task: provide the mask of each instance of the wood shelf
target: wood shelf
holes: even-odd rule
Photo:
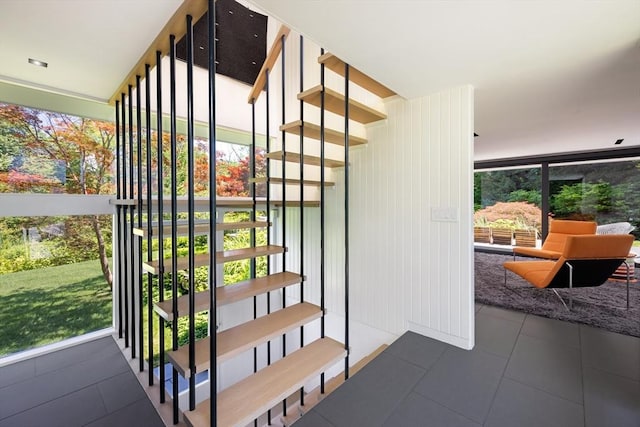
[[[309,303],[303,302],[285,308],[217,333],[217,363],[221,363],[232,358],[245,351],[257,346],[294,329],[321,317],[322,313],[320,307]],[[175,351],[167,352],[168,359],[184,378],[188,378],[193,374],[189,368],[189,348],[188,343]],[[196,342],[195,359],[196,363],[195,372],[201,372],[210,368],[209,336]]]
[[[233,230],[256,228],[261,228],[270,226],[269,222],[260,221],[252,222],[249,221],[245,222],[236,222],[216,223],[216,231]],[[210,229],[208,221],[204,222],[197,222],[194,226],[194,231],[196,235],[209,234]],[[132,230],[134,235],[145,238],[148,237],[148,231],[146,227],[140,228],[137,227]],[[188,235],[188,224],[180,224],[176,227],[178,236],[184,236]],[[163,226],[163,234],[164,238],[171,238],[172,226],[169,224]],[[159,229],[157,225],[152,227],[151,237],[155,239],[158,235]]]
[[[216,288],[216,302],[219,307],[268,292],[302,282],[303,278],[298,274],[290,272],[281,272],[258,278],[222,286]],[[158,302],[154,304],[154,309],[156,313],[168,321],[174,320],[173,309],[173,300],[169,299],[162,302]],[[195,293],[195,311],[198,312],[209,310],[209,290]],[[187,315],[189,306],[188,294],[178,297],[178,317]]]
[[[321,182],[318,180],[309,180],[305,179],[303,182],[303,185],[308,186],[321,186]],[[300,185],[300,180],[293,178],[286,178],[286,185]],[[270,184],[282,184],[283,179],[279,177],[272,177],[268,180]],[[261,178],[249,179],[249,182],[264,183],[268,182],[266,177],[259,177]],[[335,186],[335,182],[325,181],[325,187]]]
[[[216,263],[218,264],[276,254],[285,252],[285,248],[280,246],[270,245],[265,245],[252,248],[245,248],[226,251],[217,252],[216,257]],[[159,274],[160,260],[143,262],[143,270],[148,273],[155,275]],[[209,265],[209,254],[195,254],[195,268]],[[188,257],[181,257],[177,259],[177,270],[184,270],[189,268],[189,261]],[[172,273],[172,259],[167,257],[164,261],[164,273]]]
[[[386,98],[397,94],[390,89],[360,71],[352,66],[349,66],[349,77],[350,81],[372,93],[382,98]],[[344,77],[345,75],[345,62],[331,53],[326,53],[318,58],[318,63],[323,64],[332,71]]]
[[[350,98],[349,101],[349,118],[360,123],[366,124],[386,119],[386,115]],[[325,87],[325,109],[339,115],[344,116],[345,112],[345,100],[344,95]],[[298,99],[315,106],[320,107],[321,103],[322,86],[318,85],[297,95]]]
[[[299,120],[279,126],[281,131],[300,136],[301,130],[304,130],[304,136],[312,139],[319,140],[321,139],[321,127],[315,124]],[[325,141],[334,144],[344,146],[345,138],[345,133],[325,127],[324,136]],[[367,139],[351,135],[349,137],[349,145],[354,146],[366,144]]]
[[[303,163],[308,165],[319,166],[321,165],[320,158],[315,156],[307,155],[302,156]],[[300,163],[301,157],[299,153],[285,152],[285,161],[297,163]],[[325,158],[324,166],[329,168],[342,167],[345,165],[343,161],[328,159]],[[277,151],[273,152],[267,153],[266,157],[273,160],[282,160],[282,151]]]
[[[344,345],[329,338],[322,338],[306,346],[224,390],[217,395],[218,418],[214,424],[220,427],[245,425],[306,384],[309,380],[325,371],[346,356]],[[205,400],[198,405],[194,411],[188,411],[184,413],[185,422],[192,427],[211,426],[209,401]]]

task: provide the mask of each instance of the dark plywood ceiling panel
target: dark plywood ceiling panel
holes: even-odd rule
[[[255,12],[241,5],[233,0],[217,0],[216,5],[216,41],[217,73],[224,75],[248,84],[252,86],[265,60],[266,54],[267,16]],[[208,51],[209,41],[207,23],[208,17],[206,13],[201,19],[194,24],[194,65],[208,69]],[[177,57],[182,60],[186,60],[186,37],[177,42],[176,51]]]

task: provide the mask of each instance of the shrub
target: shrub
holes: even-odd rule
[[[491,206],[487,207],[478,211],[474,215],[474,224],[480,226],[493,226],[499,228],[522,229],[541,229],[541,220],[542,212],[537,206],[524,202],[499,202]]]

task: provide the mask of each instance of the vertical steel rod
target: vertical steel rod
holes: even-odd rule
[[[252,201],[251,221],[256,221],[257,200],[256,199],[256,166],[255,162],[256,150],[256,122],[255,99],[253,99],[251,103],[252,121],[252,135],[250,157],[250,175],[253,179],[253,180],[250,186],[250,193]],[[253,347],[253,373],[257,372],[257,362],[258,356],[257,347]],[[256,278],[256,260],[252,259],[250,262],[250,278]],[[250,232],[250,243],[251,247],[256,247],[256,233],[255,228],[252,228]],[[257,296],[253,295],[253,318],[257,319]],[[257,420],[254,420],[254,425],[257,425]],[[267,180],[267,187],[269,184]]]
[[[132,231],[135,219],[134,215],[136,210],[142,207],[138,205],[139,206],[130,208],[129,224],[126,230],[130,242],[129,247],[129,256],[131,257],[130,274],[129,273],[131,318],[130,323],[131,345],[131,357],[136,358],[135,307],[135,272],[134,251],[135,249]],[[129,120],[129,184],[129,195],[132,200],[134,199],[134,160],[133,153],[134,149],[133,120],[132,89],[132,85],[128,85],[128,94],[129,106],[128,110]]]
[[[121,246],[122,250],[122,273],[121,277],[122,285],[122,291],[124,323],[124,328],[125,348],[129,348],[129,324],[128,301],[127,293],[128,277],[128,256],[127,249],[128,247],[126,225],[127,223],[128,209],[126,204],[123,210],[123,215],[120,225],[119,235],[122,240]],[[127,191],[126,168],[127,164],[126,139],[126,121],[125,98],[125,94],[121,92],[122,116],[122,196],[123,200],[127,200],[128,195]]]
[[[117,281],[117,291],[118,295],[117,299],[118,309],[117,317],[118,329],[118,338],[121,339],[123,335],[122,326],[122,254],[120,242],[121,242],[121,218],[122,206],[118,203],[116,210],[116,224],[117,224],[115,232],[117,244],[116,258],[118,267],[116,275]],[[116,99],[115,106],[116,155],[116,199],[121,203],[121,181],[120,174],[122,170],[120,155],[121,155],[120,146],[120,101]]]
[[[300,276],[304,278],[304,162],[301,160],[299,167],[300,182],[299,193],[300,204],[299,208],[300,218],[300,263],[299,267],[300,271]],[[299,40],[299,91],[301,94],[304,90],[304,40],[301,34]],[[301,159],[305,158],[304,157],[304,103],[301,99],[299,103],[301,127],[300,129],[299,150]],[[300,326],[300,347],[304,347],[304,326]],[[300,295],[300,302],[304,302],[304,288],[302,280],[299,287]],[[300,404],[304,407],[304,386],[300,390]]]
[[[266,108],[266,151],[270,153],[270,69],[265,69],[265,86]],[[270,198],[271,194],[270,187],[270,160],[267,156],[266,161],[267,191],[266,198],[267,220],[270,224],[271,218],[271,211]],[[267,365],[271,365],[271,339],[267,343]],[[271,313],[271,293],[267,291],[267,314]],[[271,244],[272,233],[269,226],[267,229],[267,244]],[[271,274],[271,257],[267,256],[267,274]],[[271,410],[268,410],[267,414],[268,424],[271,424]],[[253,422],[257,426],[257,420]],[[255,367],[257,370],[257,365]]]
[[[189,369],[191,374],[189,378],[189,409],[194,410],[196,405],[195,384],[195,227],[194,180],[195,176],[194,171],[195,166],[194,153],[194,122],[193,57],[193,19],[191,15],[186,15],[186,60],[187,82],[187,155],[188,187],[187,195],[188,205],[188,276],[189,298]],[[214,229],[209,231],[214,234]]]
[[[209,355],[217,355],[217,309],[216,292],[217,282],[216,253],[217,249],[216,226],[217,203],[216,172],[216,123],[216,56],[215,29],[216,13],[214,0],[208,0],[209,65],[209,197],[210,201],[209,210],[209,291],[209,312],[210,342]],[[215,426],[217,419],[217,368],[216,357],[211,357],[209,373],[210,395],[210,420]]]
[[[177,320],[179,316],[178,309],[177,260],[178,255],[177,250],[178,241],[177,232],[177,219],[178,215],[177,200],[177,165],[178,161],[177,150],[177,134],[176,85],[176,57],[175,36],[171,33],[170,38],[170,125],[171,193],[171,259],[172,267],[171,271],[172,291],[172,311],[173,315],[172,324],[172,348],[174,351],[178,349],[178,324]],[[179,421],[179,401],[178,372],[174,365],[172,372],[173,421],[176,425]]]
[[[137,182],[137,225],[140,230],[143,225],[142,219],[143,209],[143,194],[142,155],[142,150],[141,91],[140,76],[136,74],[136,111],[137,149],[137,170],[136,174]],[[138,297],[138,334],[139,370],[141,373],[144,369],[144,354],[143,319],[143,274],[141,266],[142,254],[142,236],[136,239],[138,245],[136,257],[137,261],[136,266],[137,273]]]
[[[344,173],[345,187],[344,208],[345,212],[344,216],[345,250],[345,348],[347,352],[345,359],[345,380],[349,378],[349,73],[350,69],[348,64],[345,64],[345,134],[344,138],[345,142],[344,147],[345,169]]]
[[[322,313],[321,322],[321,338],[325,338],[325,319],[324,315],[325,311],[325,165],[325,74],[325,66],[323,62],[321,65],[321,72],[320,76],[321,82],[320,117],[320,172],[321,176],[320,201],[320,272],[321,298],[321,309]],[[321,394],[325,394],[325,374],[321,373]],[[324,49],[321,47],[321,56],[324,55]]]
[[[152,154],[151,131],[151,106],[150,101],[151,97],[150,74],[150,65],[145,63],[145,108],[146,130],[146,177],[147,223],[147,260],[151,261],[153,257],[153,249],[152,222],[153,218],[152,199]],[[147,274],[147,321],[148,329],[147,333],[148,359],[148,386],[154,385],[153,362],[153,346],[154,342],[153,329],[154,324],[153,319],[153,278],[151,274]],[[162,240],[157,243],[162,246]],[[161,222],[161,217],[158,217],[158,221]],[[161,223],[158,227],[161,228]]]
[[[157,208],[158,222],[158,258],[159,262],[158,283],[159,302],[165,301],[164,276],[164,231],[163,227],[164,223],[164,201],[163,140],[163,126],[162,119],[163,115],[162,100],[162,71],[161,67],[162,55],[160,51],[156,51],[156,100],[157,128],[156,132],[157,140],[157,152],[156,156],[157,166],[157,194],[158,204]],[[165,385],[166,380],[165,369],[165,339],[164,335],[165,323],[163,316],[158,316],[159,326],[159,363],[160,403],[165,403]]]
[[[286,228],[287,224],[286,219],[286,160],[286,133],[283,129],[281,133],[282,155],[281,169],[282,177],[282,246],[286,249]],[[286,65],[285,56],[285,38],[284,34],[281,38],[281,123],[283,126],[286,122],[285,117],[286,112],[285,99],[285,69]],[[282,357],[286,357],[286,332],[282,336]],[[282,255],[282,272],[286,271],[286,259],[287,253],[285,249]],[[282,308],[286,308],[286,288],[282,287]],[[283,402],[283,416],[287,416],[286,398]]]

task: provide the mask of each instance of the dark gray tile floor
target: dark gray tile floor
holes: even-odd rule
[[[403,335],[380,355],[297,422],[294,427],[408,426],[575,427],[640,427],[640,338],[625,336],[594,328],[486,306],[476,306],[476,347],[470,352],[410,332]]]
[[[147,426],[152,427],[164,425],[112,337],[106,337],[0,368],[0,427],[39,427],[106,426],[131,427]]]

